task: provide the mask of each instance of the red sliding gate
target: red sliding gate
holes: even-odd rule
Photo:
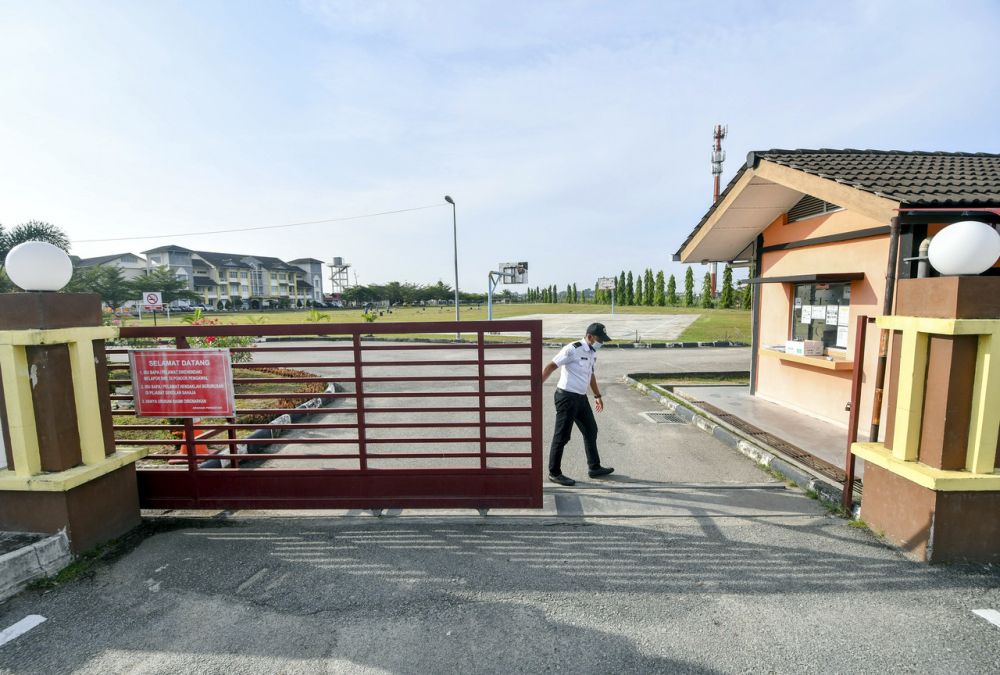
[[[368,324],[208,325],[121,328],[121,343],[107,348],[117,446],[142,446],[150,453],[136,465],[142,507],[146,508],[353,508],[542,507],[541,321],[372,323]],[[232,354],[237,413],[235,418],[193,420],[133,418],[128,351],[137,347],[209,348],[228,344]],[[409,342],[397,339],[414,334],[448,336],[460,331],[474,342]],[[501,330],[509,337],[498,338],[490,332]]]

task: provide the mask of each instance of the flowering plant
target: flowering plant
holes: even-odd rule
[[[188,343],[191,348],[235,348],[248,347],[254,343],[254,337],[246,335],[238,336],[215,336],[193,337],[188,338]],[[213,326],[220,325],[219,320],[203,318],[200,310],[195,310],[194,314],[182,320],[187,324],[195,326]],[[249,362],[252,358],[252,353],[239,351],[230,351],[231,362],[236,363]]]

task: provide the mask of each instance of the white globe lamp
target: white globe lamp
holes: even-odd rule
[[[12,282],[24,291],[60,291],[70,280],[73,273],[72,263],[66,252],[60,248],[47,242],[37,241],[29,241],[20,244],[11,249],[5,258],[5,271]]]
[[[948,276],[963,275],[979,275],[992,267],[1000,256],[1000,234],[991,225],[978,221],[960,221],[946,227],[932,238],[928,253],[929,263],[942,275]]]

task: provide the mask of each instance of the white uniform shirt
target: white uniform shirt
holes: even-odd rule
[[[553,358],[552,363],[561,368],[560,378],[557,387],[563,390],[579,394],[587,393],[596,364],[596,351],[584,341],[579,341],[567,345]]]

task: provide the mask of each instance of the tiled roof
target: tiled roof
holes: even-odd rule
[[[251,258],[260,262],[262,266],[268,269],[287,270],[299,270],[299,268],[292,266],[277,258],[267,256],[224,253],[201,251],[192,251],[197,255],[205,260],[214,266],[219,267],[231,266],[236,267],[245,267],[248,265],[242,261],[247,258]]]
[[[170,251],[177,251],[190,253],[194,251],[177,245],[165,245],[141,252],[144,254],[161,252]]]
[[[142,262],[146,262],[134,254],[126,252],[120,254],[108,255],[90,258],[81,258],[76,261],[76,266],[81,267],[88,267],[104,264],[126,256],[134,256]]]
[[[762,159],[847,185],[910,206],[980,206],[1000,204],[1000,154],[903,151],[859,150],[849,149],[789,150],[774,149],[749,153],[746,164],[752,167]]]

